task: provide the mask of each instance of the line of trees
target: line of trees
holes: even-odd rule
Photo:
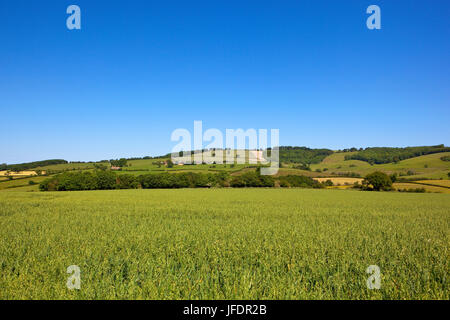
[[[130,189],[142,188],[146,189],[157,188],[194,188],[222,186],[227,186],[228,174],[224,172],[216,174],[190,173],[180,173],[174,174],[166,173],[135,176],[130,174],[116,174],[115,172],[99,170],[92,172],[87,171],[83,172],[65,172],[49,178],[40,183],[40,191],[70,191],[93,190]]]
[[[274,187],[275,181],[272,176],[261,175],[257,172],[248,172],[241,175],[233,177],[230,183],[231,187],[239,188],[250,187]]]
[[[49,178],[40,183],[39,190],[46,191],[69,191],[92,190],[130,189],[138,188],[140,184],[136,180],[134,176],[125,174],[121,175],[117,175],[113,172],[100,170],[93,172],[85,172],[81,171],[71,172],[65,172]]]
[[[242,188],[251,187],[256,188],[261,187],[270,188],[274,187],[291,188],[322,188],[333,185],[332,181],[319,182],[310,177],[298,175],[292,175],[275,177],[261,175],[259,171],[253,172],[248,172],[238,176],[230,176],[227,172],[213,173],[193,173],[193,172],[148,174],[137,176],[129,174],[116,174],[115,172],[98,170],[93,172],[87,171],[65,172],[51,177],[40,183],[39,190],[46,191],[70,191],[93,190],[132,189],[140,188],[147,189],[203,188],[220,187],[225,187]],[[369,174],[365,177],[361,185],[356,183],[355,188],[371,191],[389,191],[393,190],[393,183],[396,179],[396,175],[389,176],[382,172],[377,171]]]
[[[6,163],[0,164],[0,170],[8,170],[16,172],[23,171],[40,167],[52,165],[62,164],[66,164],[69,162],[68,161],[61,159],[49,159],[51,160],[38,161],[26,163],[16,164],[7,165]]]
[[[306,147],[302,147],[280,146],[279,151],[280,162],[289,163],[300,163],[306,165],[304,166],[308,166],[311,164],[315,164],[319,163],[326,157],[334,153],[333,151],[328,149],[311,149]]]
[[[111,159],[110,161],[111,165],[117,167],[125,167],[127,164],[127,159],[123,158],[119,159],[115,159],[117,160]]]
[[[137,176],[129,174],[119,174],[109,171],[97,170],[93,172],[87,171],[65,172],[49,178],[40,183],[40,190],[45,191],[70,191],[93,190],[130,189],[140,188],[147,189],[188,188],[232,187],[236,188],[255,187],[266,187],[268,188],[277,186],[284,187],[318,188],[322,188],[326,185],[316,181],[309,177],[301,176],[284,176],[276,178],[271,176],[261,175],[259,171],[253,172],[248,172],[238,176],[230,176],[227,172],[211,173],[195,173],[191,172],[173,173],[166,173],[148,174]]]

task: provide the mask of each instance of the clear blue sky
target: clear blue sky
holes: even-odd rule
[[[450,1],[377,0],[315,1],[122,1],[62,0],[46,1],[0,1],[0,85],[1,135],[0,162],[14,163],[55,158],[71,160],[95,160],[169,153],[176,143],[170,141],[171,132],[178,127],[193,130],[193,120],[202,120],[204,128],[279,128],[281,145],[333,148],[449,144],[450,132]],[[70,32],[66,27],[66,8],[71,4],[80,5],[82,12],[82,30]],[[371,3],[381,6],[382,30],[366,29],[366,9]]]

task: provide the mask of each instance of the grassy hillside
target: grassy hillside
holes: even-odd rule
[[[328,190],[234,189],[184,189],[180,190],[128,190],[52,193],[0,193],[0,265],[2,269],[0,280],[0,299],[444,299],[449,300],[448,279],[448,235],[450,196],[441,194],[384,193]],[[81,290],[70,291],[66,287],[68,275],[65,270],[73,264],[81,268]],[[378,265],[382,274],[380,290],[367,290],[368,265]]]
[[[330,177],[345,176],[362,177],[374,171],[380,171],[390,174],[395,173],[402,179],[410,180],[436,179],[447,179],[450,171],[450,161],[441,160],[450,157],[450,152],[436,153],[412,158],[393,163],[377,164],[371,165],[367,162],[358,160],[345,160],[361,151],[349,152],[335,152],[327,156],[329,150],[323,149],[291,148],[284,151],[290,153],[289,162],[299,158],[312,160],[323,159],[320,163],[310,165],[310,171],[303,168],[296,163],[284,163],[276,176],[293,175],[303,175],[311,177]],[[137,175],[152,173],[173,172],[191,172],[214,173],[225,171],[233,175],[239,175],[249,171],[255,171],[256,164],[223,164],[175,165],[171,168],[159,163],[169,160],[169,158],[163,158],[129,160],[127,164],[119,173],[126,173]],[[100,164],[109,168],[109,162],[97,163],[64,163],[38,167],[31,169],[46,171],[52,174],[69,170],[94,170],[96,165]],[[0,182],[7,180],[7,177],[0,177]],[[248,160],[249,153],[247,149],[245,156]],[[235,155],[236,151],[231,151]]]
[[[3,181],[0,181],[0,191],[9,190],[30,191],[39,191],[38,184],[43,181],[48,177],[40,176],[38,177],[25,178],[19,179]],[[30,185],[30,181],[32,181],[36,183],[35,185]]]
[[[450,172],[450,162],[441,160],[441,157],[450,155],[450,152],[431,154],[400,161],[397,163],[379,164],[371,165],[366,162],[358,160],[345,160],[345,156],[353,152],[341,153],[335,153],[327,157],[319,164],[311,165],[312,171],[319,169],[325,174],[336,174],[350,172],[354,172],[364,176],[373,171],[382,171],[389,174],[395,173],[400,174],[407,178],[412,178],[420,180],[421,178],[436,179],[448,179],[447,173]],[[413,176],[407,173],[412,170]],[[323,169],[329,169],[326,171]]]
[[[347,159],[360,160],[365,161],[371,164],[377,164],[392,163],[407,159],[430,154],[446,152],[450,152],[450,148],[443,145],[436,146],[430,146],[412,147],[400,148],[382,147],[368,148],[364,149],[346,157]]]

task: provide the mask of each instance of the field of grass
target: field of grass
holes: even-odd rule
[[[35,168],[35,170],[54,170],[58,171],[67,170],[77,170],[94,169],[94,163],[68,163],[66,164],[60,164],[45,166]]]
[[[449,299],[449,251],[450,196],[443,194],[419,194],[325,190],[290,189],[183,189],[179,190],[129,190],[45,193],[0,192],[0,299],[382,299]],[[368,290],[366,269],[371,264],[381,268],[381,290]],[[72,264],[81,268],[81,290],[67,290],[67,268]]]

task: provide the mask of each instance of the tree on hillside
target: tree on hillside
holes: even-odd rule
[[[364,188],[366,190],[371,190],[380,191],[382,190],[387,191],[392,190],[392,181],[390,177],[386,174],[382,172],[377,171],[367,175],[364,179],[363,182]]]
[[[109,168],[106,165],[102,164],[100,164],[94,163],[94,168],[102,171],[105,171]]]
[[[111,165],[117,167],[123,167],[127,165],[127,159],[123,158],[116,160],[110,160]]]

